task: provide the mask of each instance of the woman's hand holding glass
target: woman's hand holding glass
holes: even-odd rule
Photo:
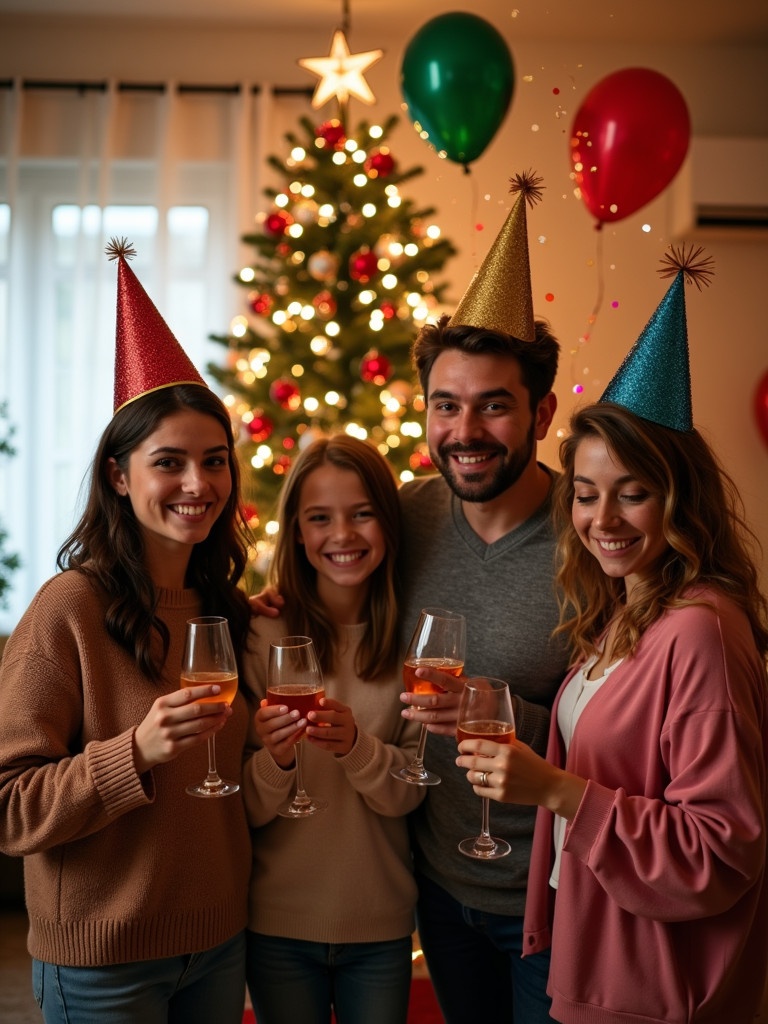
[[[134,735],[134,761],[139,774],[149,770],[157,765],[168,762],[194,747],[206,742],[222,728],[232,713],[230,706],[222,698],[221,702],[215,701],[221,690],[219,685],[205,684],[172,691],[157,698],[146,716],[136,729]]]
[[[586,785],[586,780],[556,767],[535,752],[530,746],[516,738],[503,744],[484,738],[462,740],[459,745],[460,755],[456,760],[457,766],[467,771],[467,778],[478,796],[499,802],[533,806],[540,805],[570,821],[575,815]]]

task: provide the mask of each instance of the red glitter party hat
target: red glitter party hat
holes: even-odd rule
[[[114,391],[114,412],[138,398],[152,391],[179,384],[195,384],[207,387],[131,269],[126,261],[137,254],[125,239],[112,239],[106,249],[109,260],[118,260],[118,273]]]
[[[534,341],[535,331],[527,234],[526,204],[533,206],[540,200],[542,192],[541,179],[531,171],[512,177],[510,191],[518,195],[502,228],[450,320],[450,326],[464,325],[502,332],[524,341]]]

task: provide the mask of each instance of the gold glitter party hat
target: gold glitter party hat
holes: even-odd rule
[[[191,362],[129,266],[127,261],[137,253],[124,239],[112,239],[105,251],[110,260],[118,260],[117,313],[114,388],[114,412],[143,395],[158,389],[180,384],[195,384],[207,386]]]
[[[502,228],[478,271],[477,271],[449,322],[449,326],[472,326],[502,332],[524,341],[534,341],[535,333],[527,234],[526,204],[534,205],[541,199],[542,179],[530,171],[511,178],[510,192],[519,194]]]
[[[710,283],[714,264],[701,247],[691,246],[689,250],[671,248],[660,261],[663,265],[659,272],[662,277],[675,276],[672,284],[599,400],[619,404],[642,418],[677,431],[686,432],[693,429],[689,356],[684,288],[685,283],[694,283],[699,290]]]

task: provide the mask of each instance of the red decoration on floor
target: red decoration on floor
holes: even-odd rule
[[[416,978],[412,981],[411,990],[411,997],[408,1015],[408,1024],[444,1024],[444,1019],[439,1009],[430,980],[426,978]],[[243,1024],[256,1024],[256,1020],[252,1009],[247,1009],[243,1018]]]

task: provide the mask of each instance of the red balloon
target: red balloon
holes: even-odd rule
[[[759,383],[755,392],[754,405],[755,418],[759,430],[767,447],[768,445],[768,371],[766,371]]]
[[[684,98],[675,85],[662,74],[646,68],[628,68],[609,75],[596,84],[588,94],[574,118],[570,143],[574,176],[587,207],[600,223],[619,220],[630,215],[655,198],[673,179],[683,163],[690,142],[690,117]]]

